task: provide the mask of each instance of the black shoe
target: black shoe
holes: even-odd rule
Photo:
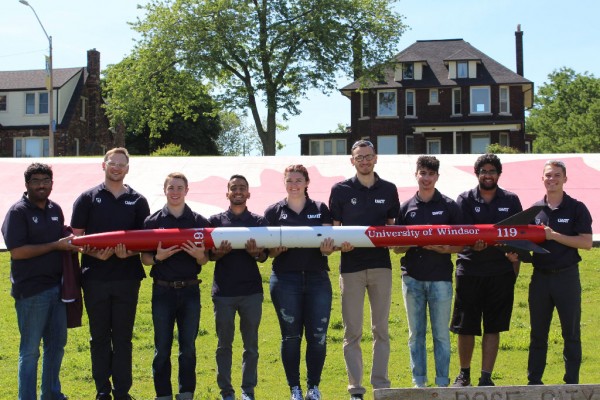
[[[492,378],[485,377],[487,378],[482,377],[479,379],[478,386],[495,386],[494,382],[490,379]]]
[[[112,400],[112,397],[110,393],[108,394],[102,393],[98,393],[96,397],[96,400]]]
[[[364,399],[363,394],[351,394],[350,400],[362,400]]]
[[[451,387],[466,387],[471,386],[471,384],[470,377],[465,374],[461,371],[455,380]]]
[[[127,394],[128,395],[120,396],[116,397],[115,395],[114,400],[135,400],[131,395]]]

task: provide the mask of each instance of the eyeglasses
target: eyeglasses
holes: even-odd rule
[[[369,154],[367,155],[360,155],[353,157],[354,160],[358,162],[367,161],[372,161],[376,157],[375,154]]]
[[[490,170],[481,169],[479,172],[479,175],[495,176],[498,173],[497,170],[494,169]]]
[[[52,179],[50,178],[45,178],[41,179],[35,178],[33,178],[29,180],[28,183],[33,186],[40,186],[42,185],[47,186],[51,184],[52,183]]]
[[[112,168],[124,169],[129,165],[126,163],[118,163],[111,161],[107,162],[106,161],[106,166],[107,165]]]
[[[374,146],[371,141],[365,140],[361,140],[357,141],[352,145],[351,150],[353,150],[357,148],[358,147],[369,147],[374,148]]]

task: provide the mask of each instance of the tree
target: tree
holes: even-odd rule
[[[144,48],[135,48],[132,54],[117,64],[111,65],[104,71],[103,90],[107,98],[106,111],[113,127],[121,124],[126,127],[126,143],[134,154],[147,154],[168,143],[178,144],[193,155],[218,155],[216,140],[221,130],[217,114],[218,110],[217,103],[209,96],[208,91],[201,81],[188,71],[177,69],[173,64],[174,54],[155,43]]]
[[[536,135],[534,143],[534,151],[538,153],[571,153],[600,152],[600,80],[587,72],[581,74],[575,73],[572,69],[564,67],[548,75],[549,82],[540,87],[535,98],[535,105],[526,120],[528,132]]]
[[[285,121],[291,115],[299,115],[298,102],[312,87],[327,92],[335,89],[336,79],[340,72],[350,75],[354,72],[365,71],[377,74],[376,66],[382,68],[391,58],[397,42],[406,27],[402,22],[402,16],[392,10],[393,0],[153,0],[146,8],[146,16],[132,25],[141,35],[138,48],[160,48],[176,56],[173,66],[218,86],[216,92],[223,105],[232,110],[248,109],[266,155],[274,155],[276,151],[277,114]],[[262,109],[266,110],[266,120],[261,115]]]
[[[218,150],[221,155],[230,156],[249,155],[258,153],[262,154],[262,147],[260,141],[253,127],[243,123],[241,118],[233,112],[221,112],[220,119],[223,130],[217,141]]]

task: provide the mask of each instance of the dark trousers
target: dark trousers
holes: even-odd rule
[[[579,373],[582,357],[582,350],[580,336],[581,304],[581,287],[578,268],[574,267],[562,272],[551,274],[545,274],[535,270],[532,276],[529,288],[529,299],[530,321],[531,330],[528,363],[528,379],[530,384],[542,384],[542,379],[546,364],[546,359],[548,347],[548,339],[554,308],[556,308],[560,321],[564,344],[563,353],[565,368],[564,382],[568,384],[579,384]]]
[[[257,384],[257,368],[259,356],[258,347],[258,334],[262,313],[263,293],[257,293],[252,295],[228,297],[217,296],[213,297],[215,324],[218,341],[216,353],[217,371],[217,383],[222,395],[235,392],[231,380],[232,358],[232,345],[235,333],[235,315],[239,313],[239,329],[241,334],[244,350],[242,356],[242,380],[241,384],[242,392],[248,394],[254,394],[254,389]]]
[[[132,385],[132,338],[140,285],[140,281],[135,280],[117,281],[106,281],[88,280],[83,283],[84,300],[89,322],[91,340],[90,344],[92,368],[92,375],[95,382],[97,393],[109,394],[111,390],[111,376],[114,387],[113,393],[116,398],[127,395]]]

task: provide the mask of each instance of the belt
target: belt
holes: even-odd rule
[[[199,279],[188,280],[176,281],[165,281],[157,279],[154,279],[154,283],[158,285],[172,288],[177,289],[183,288],[188,286],[197,285],[203,282]]]
[[[568,266],[570,267],[560,268],[551,269],[541,268],[534,268],[534,271],[545,275],[552,275],[560,273],[574,269],[578,267],[578,265]]]

